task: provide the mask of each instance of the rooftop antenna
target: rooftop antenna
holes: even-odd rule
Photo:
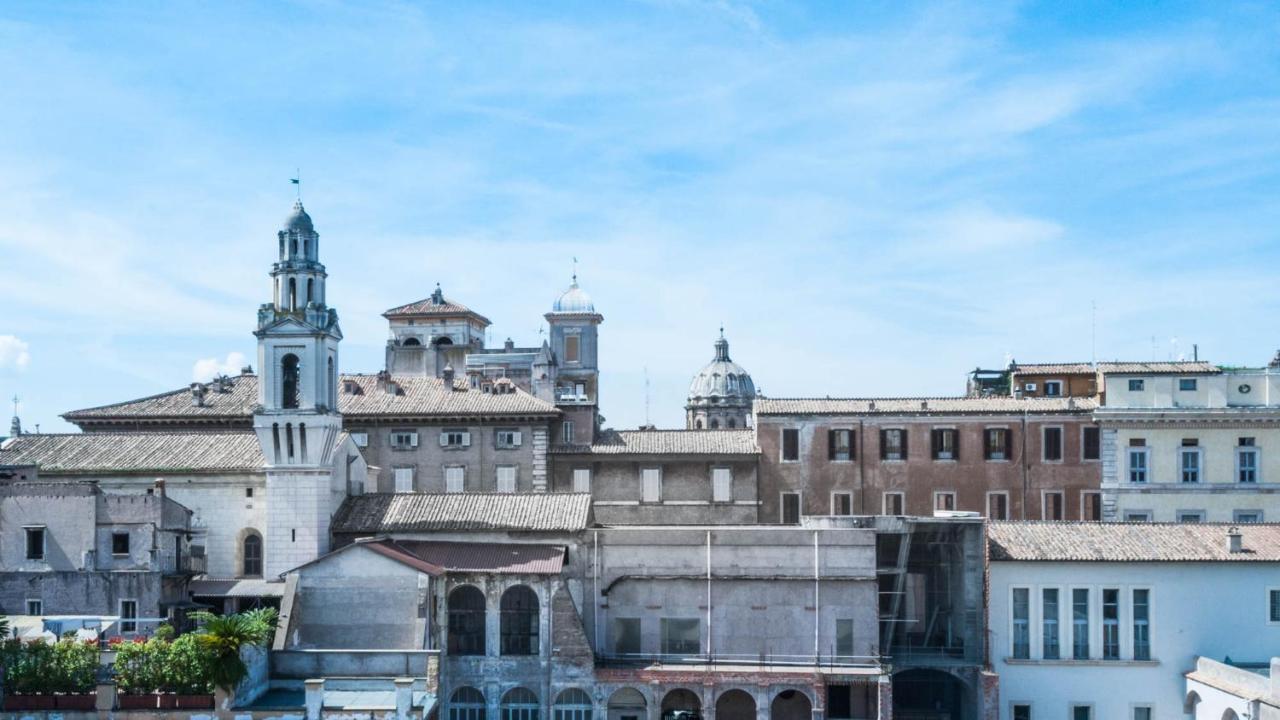
[[[576,286],[577,284],[577,274],[576,270],[578,261],[575,255],[572,258],[573,267],[572,276],[572,284]]]
[[[298,201],[301,202],[301,179],[300,168],[296,168],[295,176],[290,179],[291,184],[296,185],[296,196]]]

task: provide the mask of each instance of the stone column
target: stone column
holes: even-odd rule
[[[395,691],[396,715],[397,720],[408,720],[412,711],[412,702],[413,678],[405,677],[394,679]]]
[[[771,710],[771,700],[768,686],[760,686],[754,694],[756,705],[756,710],[757,720],[770,720]]]
[[[95,710],[109,712],[115,709],[117,685],[111,681],[98,681],[95,687]]]
[[[893,700],[892,681],[891,677],[887,675],[883,675],[878,679],[877,706],[877,718],[880,720],[891,720]]]
[[[319,720],[323,708],[324,690],[324,679],[305,679],[304,684],[305,689],[304,702],[306,720]]]

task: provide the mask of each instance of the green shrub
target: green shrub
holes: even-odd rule
[[[98,647],[96,643],[65,639],[52,643],[39,639],[27,643],[11,638],[0,645],[0,662],[5,668],[4,685],[6,692],[23,694],[46,693],[89,693],[94,688],[98,663]]]

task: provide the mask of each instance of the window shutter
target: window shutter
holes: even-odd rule
[[[462,433],[462,447],[469,447],[471,444],[471,433],[468,431]]]
[[[849,445],[850,459],[855,461],[857,457],[856,436],[853,430],[849,430]]]
[[[522,436],[520,431],[517,431],[512,434],[512,445],[517,447],[522,445]]]
[[[1012,449],[1012,430],[1007,428],[1004,432],[1005,446],[1005,460],[1013,460]]]
[[[942,440],[942,430],[933,429],[931,432],[932,458],[937,459],[941,450]]]
[[[448,433],[442,431],[439,435],[439,445],[442,447],[446,447],[448,443]]]
[[[828,430],[828,460],[834,460],[836,455],[836,430]]]
[[[887,459],[887,430],[882,429],[879,431],[880,449],[880,459],[883,460]]]
[[[908,430],[904,428],[900,430],[901,444],[901,449],[902,459],[905,461],[908,457]]]
[[[414,448],[418,447],[418,432],[413,432],[409,434],[410,446]]]
[[[960,434],[959,429],[949,431],[952,432],[952,459],[958,461],[960,458]]]

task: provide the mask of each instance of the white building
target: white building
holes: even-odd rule
[[[1184,708],[1187,717],[1196,720],[1280,720],[1280,658],[1273,657],[1268,663],[1225,663],[1202,657],[1197,659],[1195,670],[1187,674]]]
[[[1102,430],[1103,519],[1126,521],[1254,523],[1280,519],[1280,367],[1225,370],[1207,363],[1113,363],[1104,370],[1105,403],[1094,414]]]
[[[1000,677],[1000,719],[1005,720],[1181,720],[1184,716],[1184,674],[1195,669],[1198,656],[1265,662],[1280,646],[1280,525],[1241,525],[1236,532],[1222,524],[1183,525],[1168,523],[992,523],[989,527],[990,580],[989,619],[991,665]]]

